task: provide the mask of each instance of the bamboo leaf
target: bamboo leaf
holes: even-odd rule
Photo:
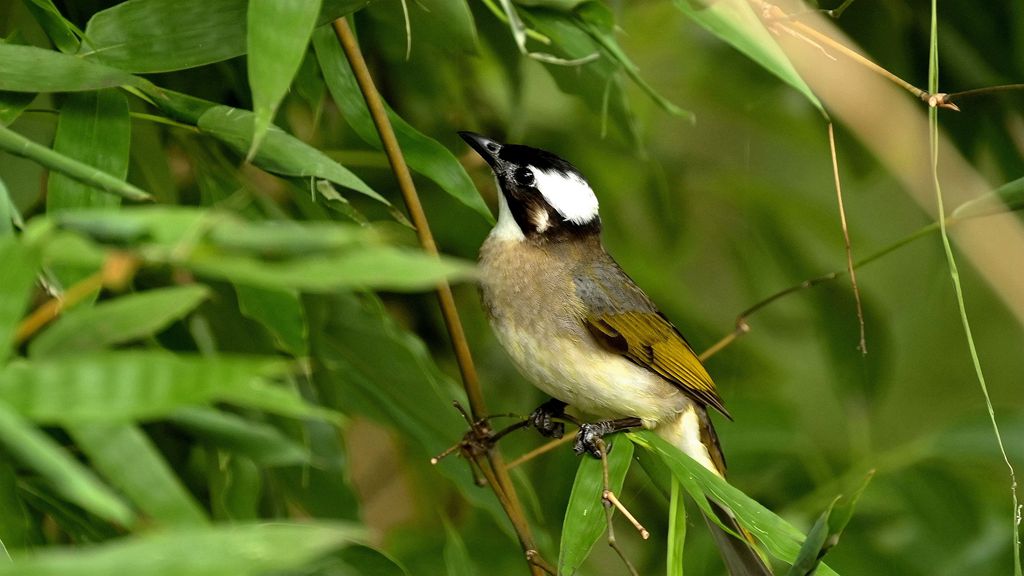
[[[111,89],[69,94],[61,109],[53,150],[123,181],[128,173],[131,127],[127,100],[122,92]],[[55,212],[69,208],[96,207],[112,207],[120,204],[120,198],[58,172],[48,179],[47,198],[47,212]]]
[[[5,552],[12,550],[26,549],[30,548],[39,540],[35,522],[19,493],[17,483],[18,479],[11,461],[6,459],[0,462],[0,562],[4,562]]]
[[[0,366],[5,361],[10,353],[10,347],[18,325],[24,315],[40,264],[39,256],[34,249],[26,246],[14,236],[1,236],[0,241],[0,281]]]
[[[451,196],[484,217],[489,223],[494,221],[489,209],[483,201],[465,170],[452,153],[439,143],[421,133],[387,107],[388,115],[403,153],[411,169],[429,178]],[[349,125],[364,141],[378,149],[382,149],[380,139],[351,69],[331,28],[321,26],[313,33],[313,41],[320,67],[332,97]]]
[[[72,356],[38,363],[22,362],[9,364],[0,374],[0,396],[13,408],[30,419],[43,424],[75,424],[147,420],[167,416],[182,406],[224,401],[289,416],[304,417],[330,417],[324,411],[306,404],[295,394],[265,382],[264,378],[281,373],[285,365],[277,359],[225,357],[206,358],[147,351],[128,351]]]
[[[270,126],[263,142],[253,157],[253,163],[270,172],[287,176],[321,178],[361,193],[386,204],[390,203],[372,189],[353,173],[318,150],[306,144],[275,126]],[[244,156],[252,147],[255,117],[252,112],[225,106],[217,105],[202,113],[197,124],[202,131],[222,141]]]
[[[62,16],[51,0],[26,0],[25,5],[53,43],[61,52],[70,54],[76,52],[79,47],[79,42],[73,25]]]
[[[244,55],[247,47],[246,29],[248,0],[177,0],[171,3],[164,0],[130,0],[96,13],[88,22],[85,33],[87,40],[79,54],[88,59],[97,59],[123,70],[141,73],[165,72],[196,67]],[[324,0],[317,23],[322,24],[351,13],[369,4],[371,0]]]
[[[799,75],[788,58],[766,29],[749,3],[745,0],[717,0],[713,2],[706,2],[702,0],[673,0],[673,4],[682,12],[703,28],[735,48],[798,91],[823,114],[827,115],[821,103],[806,83]]]
[[[667,568],[667,576],[683,576],[684,554],[685,539],[687,530],[685,505],[681,488],[679,481],[671,479],[670,495],[668,543],[666,556]]]
[[[288,90],[303,60],[320,8],[320,0],[308,0],[301,2],[286,0],[265,0],[249,3],[247,14],[248,75],[252,93],[255,117],[253,138],[247,157],[254,157],[273,119],[278,106]]]
[[[0,576],[106,576],[123,573],[135,576],[243,576],[263,574],[273,571],[299,568],[323,554],[363,538],[363,529],[351,524],[319,522],[306,523],[240,524],[157,532],[131,537],[85,549],[73,548],[47,550],[29,558],[0,566]]]
[[[473,576],[480,573],[471,560],[468,550],[460,534],[446,517],[442,517],[442,521],[445,529],[446,537],[444,552],[445,565],[447,569],[448,576]]]
[[[310,458],[309,451],[285,436],[273,426],[240,417],[231,413],[204,407],[185,407],[177,410],[169,416],[169,420],[201,440],[223,450],[244,455],[262,466],[282,466],[308,463]]]
[[[370,247],[333,256],[321,256],[277,262],[213,252],[194,252],[184,264],[202,276],[224,279],[235,283],[275,290],[298,290],[306,292],[332,292],[342,289],[376,289],[400,291],[416,291],[430,289],[442,280],[456,281],[472,278],[474,269],[470,264],[448,258],[436,258],[417,251],[384,246]]]
[[[607,523],[602,496],[604,488],[602,461],[585,455],[581,459],[567,507],[563,524],[558,565],[558,573],[570,576],[576,572],[589,555],[594,545],[607,528]],[[609,473],[609,487],[615,494],[620,493],[626,473],[632,460],[633,450],[632,443],[623,438],[606,439],[609,449],[607,457]]]
[[[143,338],[157,333],[192,310],[210,295],[208,289],[200,284],[159,289],[124,296],[89,307],[72,310],[64,315],[32,341],[29,351],[31,357],[50,357],[104,349],[109,346]]]
[[[962,204],[953,211],[951,218],[964,219],[1020,210],[1024,209],[1024,176],[1007,183],[992,191]]]
[[[50,483],[61,496],[104,519],[126,526],[134,523],[134,514],[128,506],[86,468],[72,457],[48,436],[23,419],[5,401],[0,401],[0,441],[11,455],[27,466],[33,468]],[[6,565],[0,564],[0,574],[22,574]]]
[[[174,472],[147,436],[136,425],[126,424],[73,425],[68,429],[72,437],[88,458],[93,466],[113,485],[118,488],[148,516],[165,526],[199,526],[207,524],[208,520],[196,500],[187,492]]]
[[[792,564],[799,554],[804,535],[790,524],[677,449],[651,431],[640,431],[626,434],[631,440],[661,460],[671,471],[673,475],[697,502],[710,498],[727,507],[736,517],[740,524],[758,538],[773,556]],[[834,571],[825,564],[821,564],[818,569],[819,576],[835,575]]]
[[[259,322],[268,329],[282,348],[298,358],[308,355],[308,328],[305,314],[298,292],[294,290],[276,290],[256,288],[237,284],[235,288],[241,313]]]
[[[57,171],[85,184],[130,200],[142,201],[151,199],[149,194],[120,178],[56,152],[0,125],[0,150],[29,159],[53,171]]]
[[[120,86],[141,86],[147,81],[118,69],[70,55],[37,47],[0,43],[0,60],[4,65],[4,73],[0,75],[0,90],[20,92],[64,92],[87,91]]]

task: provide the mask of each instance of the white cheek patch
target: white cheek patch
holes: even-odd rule
[[[550,206],[556,210],[565,220],[577,224],[585,224],[598,216],[599,203],[596,196],[588,184],[581,178],[575,174],[555,171],[544,171],[531,166],[536,182],[536,187]]]

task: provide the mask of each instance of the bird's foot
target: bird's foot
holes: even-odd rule
[[[565,427],[564,423],[556,420],[565,416],[564,410],[567,404],[557,399],[551,399],[546,402],[535,409],[531,414],[528,419],[529,424],[537,429],[541,435],[551,438],[563,438]]]
[[[601,449],[598,441],[609,434],[642,426],[642,419],[635,417],[612,420],[605,420],[592,423],[581,423],[574,445],[574,451],[578,454],[587,453],[596,458],[602,458]]]

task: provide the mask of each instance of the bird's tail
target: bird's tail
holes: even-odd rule
[[[700,407],[694,406],[680,413],[678,420],[667,425],[658,426],[655,431],[671,442],[689,456],[725,479],[726,466],[717,435],[705,410]],[[711,518],[705,518],[730,576],[773,576],[770,566],[757,548],[752,535],[741,526],[729,510],[721,504],[709,499],[709,503],[718,520],[741,538],[729,533]]]

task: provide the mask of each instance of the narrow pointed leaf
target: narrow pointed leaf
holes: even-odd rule
[[[788,58],[759,19],[747,0],[718,0],[711,2],[700,0],[672,0],[675,6],[699,25],[722,40],[728,43],[797,90],[823,114],[827,115],[821,103],[806,83],[799,75]]]
[[[0,442],[12,456],[37,472],[50,483],[61,496],[104,519],[127,526],[134,522],[134,514],[126,504],[86,468],[55,443],[52,439],[16,413],[6,402],[0,401]],[[18,574],[0,563],[0,575],[5,570],[10,574]]]
[[[710,471],[651,431],[639,431],[626,434],[631,440],[661,460],[671,470],[673,475],[698,503],[705,498],[710,498],[723,505],[733,512],[741,525],[752,533],[767,549],[772,555],[789,563],[793,563],[799,554],[801,544],[805,539],[804,535],[790,524]],[[834,571],[825,564],[821,564],[816,573],[820,576],[835,575]]]
[[[0,462],[0,545],[7,551],[31,548],[38,540],[38,531],[33,518],[19,493],[18,480],[12,461],[6,459]],[[0,562],[5,561],[5,554],[0,550]]]
[[[471,264],[448,258],[436,258],[419,251],[384,246],[355,250],[336,256],[321,256],[277,262],[220,253],[194,253],[184,264],[200,275],[268,289],[287,290],[298,290],[306,292],[332,292],[342,289],[375,289],[401,291],[417,291],[431,289],[443,280],[455,281],[473,278],[474,270]]]
[[[200,284],[159,289],[124,296],[100,303],[92,307],[75,309],[65,314],[32,341],[29,351],[31,357],[49,357],[103,349],[109,346],[154,335],[198,306],[209,294],[208,289]]]
[[[138,87],[147,81],[118,69],[70,55],[37,47],[0,43],[0,62],[3,62],[3,74],[0,74],[0,90],[20,92],[63,92],[88,91],[125,85]]]
[[[131,128],[127,101],[123,93],[112,89],[68,94],[62,107],[53,147],[54,151],[93,167],[120,180],[126,179],[129,163],[130,135]],[[47,212],[55,212],[69,208],[118,206],[120,198],[58,172],[48,179],[47,202]]]
[[[1020,210],[1024,209],[1024,178],[1019,178],[1001,186],[995,190],[964,203],[953,211],[952,218],[963,219]]]
[[[235,286],[241,313],[259,322],[268,329],[282,348],[297,357],[308,356],[308,328],[305,314],[298,292],[294,290],[279,290],[265,289],[242,285]]]
[[[471,559],[467,548],[459,532],[455,529],[447,518],[442,517],[442,519],[446,534],[446,538],[444,550],[444,558],[448,576],[473,576],[481,573],[474,565]]]
[[[247,14],[248,75],[253,97],[254,118],[254,133],[248,156],[252,157],[258,149],[280,103],[287,92],[301,64],[320,9],[320,0],[309,0],[298,2],[287,0],[263,0],[249,3]]]
[[[228,412],[204,407],[186,407],[175,411],[169,416],[169,420],[200,440],[225,451],[243,454],[261,466],[282,466],[308,463],[310,455],[307,449],[285,436],[274,427],[268,424],[247,419]]]
[[[671,481],[670,496],[668,544],[666,556],[667,567],[667,576],[683,576],[684,549],[687,526],[686,521],[686,512],[682,489],[678,481],[673,478]]]
[[[63,53],[75,53],[79,47],[79,42],[74,30],[74,26],[60,14],[52,0],[28,0],[24,3],[26,7],[46,33],[55,46]]]
[[[570,576],[576,572],[589,555],[594,545],[607,529],[607,522],[602,497],[604,487],[602,461],[586,455],[581,458],[567,508],[562,530],[558,567],[559,574]],[[614,493],[619,494],[633,455],[633,444],[625,438],[612,438],[606,440],[610,448],[607,458],[609,473],[609,487]]]
[[[293,393],[263,381],[266,377],[281,373],[286,366],[277,359],[224,357],[209,358],[145,351],[125,352],[78,355],[37,363],[20,362],[10,364],[0,374],[0,396],[13,408],[26,417],[43,424],[75,424],[148,420],[167,416],[182,406],[224,401],[290,416],[322,416],[324,411],[308,405]]]
[[[0,576],[96,576],[116,574],[130,574],[134,576],[251,576],[289,569],[297,569],[328,552],[364,538],[363,530],[353,524],[313,522],[307,523],[240,524],[157,532],[127,538],[87,548],[52,548],[28,558],[0,566]]]
[[[11,344],[18,326],[26,311],[30,294],[33,288],[40,263],[39,256],[35,250],[22,244],[16,236],[0,236],[0,311],[0,366],[10,354]]]
[[[268,171],[286,176],[322,178],[363,194],[387,204],[386,200],[350,171],[321,152],[275,126],[270,126],[261,145],[253,158],[253,163]],[[252,112],[225,106],[217,105],[204,112],[198,120],[199,129],[222,141],[244,155],[251,149],[255,119]]]
[[[83,43],[80,55],[91,60],[99,60],[121,69],[141,73],[164,72],[196,67],[244,55],[247,47],[246,29],[248,0],[174,0],[130,0],[96,13],[90,20],[85,31],[87,42]],[[366,6],[372,0],[324,0],[316,23],[326,23]]]
[[[388,114],[403,153],[411,169],[429,178],[450,195],[482,216],[489,222],[493,222],[493,218],[462,165],[443,145],[419,132],[388,107]],[[313,41],[319,63],[332,98],[341,110],[346,121],[363,140],[378,149],[382,148],[379,137],[355,78],[331,27],[320,27],[314,32]]]
[[[192,495],[188,493],[175,473],[147,436],[137,426],[130,424],[95,424],[68,427],[70,434],[95,468],[148,516],[163,526],[200,526],[208,523],[206,516]]]

